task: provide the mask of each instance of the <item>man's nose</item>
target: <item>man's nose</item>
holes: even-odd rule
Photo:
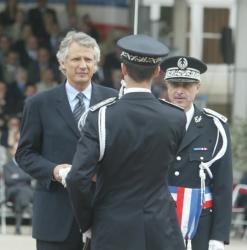
[[[86,63],[84,59],[83,58],[80,62],[79,67],[81,68],[85,68],[86,67]]]
[[[183,94],[184,92],[184,90],[182,86],[177,86],[175,90],[176,93],[179,94]]]

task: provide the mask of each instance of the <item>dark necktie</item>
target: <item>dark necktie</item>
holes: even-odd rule
[[[76,104],[74,109],[73,112],[74,118],[75,116],[76,123],[78,123],[78,122],[85,110],[85,105],[83,100],[84,96],[84,94],[82,93],[78,93],[76,97],[78,100],[77,104]]]

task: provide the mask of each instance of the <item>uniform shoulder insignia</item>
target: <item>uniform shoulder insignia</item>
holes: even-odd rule
[[[164,99],[159,98],[159,101],[164,104],[167,104],[173,107],[177,108],[182,111],[183,111],[185,110],[181,107],[168,101]]]
[[[216,117],[222,121],[222,122],[226,123],[228,119],[223,115],[213,110],[206,108],[203,109],[203,110],[206,115],[210,115]]]
[[[107,99],[106,99],[90,107],[89,110],[93,112],[104,106],[109,105],[110,105],[116,102],[117,98],[118,97],[112,97]]]

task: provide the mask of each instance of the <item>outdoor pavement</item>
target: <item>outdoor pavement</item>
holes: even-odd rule
[[[31,227],[27,226],[22,227],[22,230],[23,234],[21,235],[14,235],[14,231],[13,226],[8,226],[7,230],[7,234],[0,234],[0,249],[3,250],[35,250],[35,241],[31,236]],[[247,241],[243,241],[239,239],[232,239],[231,242],[230,246],[226,246],[224,250],[246,250],[247,248]]]
[[[1,234],[0,232],[0,250],[35,250],[35,241],[31,236],[31,227],[29,226],[22,226],[22,235],[15,235],[14,232],[14,227],[12,226],[7,226],[7,230],[6,234]]]

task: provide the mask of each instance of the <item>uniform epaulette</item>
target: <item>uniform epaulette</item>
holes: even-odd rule
[[[104,106],[112,104],[116,102],[117,98],[118,97],[113,97],[106,99],[90,107],[89,110],[93,112]]]
[[[185,110],[181,107],[168,101],[164,99],[159,98],[159,101],[162,103],[164,103],[176,108],[177,108],[182,111],[183,111]]]
[[[205,114],[207,115],[207,114],[218,118],[219,119],[223,122],[226,123],[228,119],[223,115],[213,110],[207,108],[203,108]]]

